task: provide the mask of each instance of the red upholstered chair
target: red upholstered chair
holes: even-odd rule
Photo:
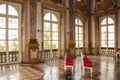
[[[93,69],[92,61],[86,56],[84,56],[83,59],[83,74],[85,74],[85,69],[90,69],[91,73],[91,78],[92,76],[92,67]]]
[[[64,68],[66,72],[67,68],[71,68],[73,74],[73,72],[74,62],[72,57],[65,56],[64,61]]]

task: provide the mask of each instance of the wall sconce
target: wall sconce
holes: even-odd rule
[[[70,32],[67,32],[68,35]]]
[[[38,31],[39,32],[40,32],[39,28]]]

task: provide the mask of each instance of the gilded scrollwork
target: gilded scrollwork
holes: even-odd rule
[[[98,3],[96,5],[97,10],[106,10],[114,7],[113,2],[113,0],[104,0],[102,1],[101,1]]]

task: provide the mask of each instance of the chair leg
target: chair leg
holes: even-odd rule
[[[91,69],[91,78],[92,76],[92,67]]]
[[[71,67],[72,69],[71,68],[72,71],[72,75],[73,73],[73,67]]]
[[[83,68],[83,77],[85,73],[85,68]]]

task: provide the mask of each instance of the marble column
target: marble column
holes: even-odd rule
[[[36,2],[37,4],[36,0],[30,0],[28,1],[29,3],[29,15],[30,13],[29,18],[29,22],[30,26],[29,24],[30,32],[30,37],[28,45],[29,46],[28,49],[29,47],[28,51],[29,63],[36,63],[40,62],[39,57],[39,46],[38,42],[36,38],[36,12],[37,6]]]
[[[70,23],[69,28],[69,40],[70,38],[68,45],[69,46],[68,49],[68,55],[72,56],[73,58],[75,55],[75,31],[74,33],[75,29],[74,31],[75,27],[74,28],[75,24],[74,26],[75,17],[74,19],[75,16],[74,11],[74,0],[69,0],[69,25]]]

